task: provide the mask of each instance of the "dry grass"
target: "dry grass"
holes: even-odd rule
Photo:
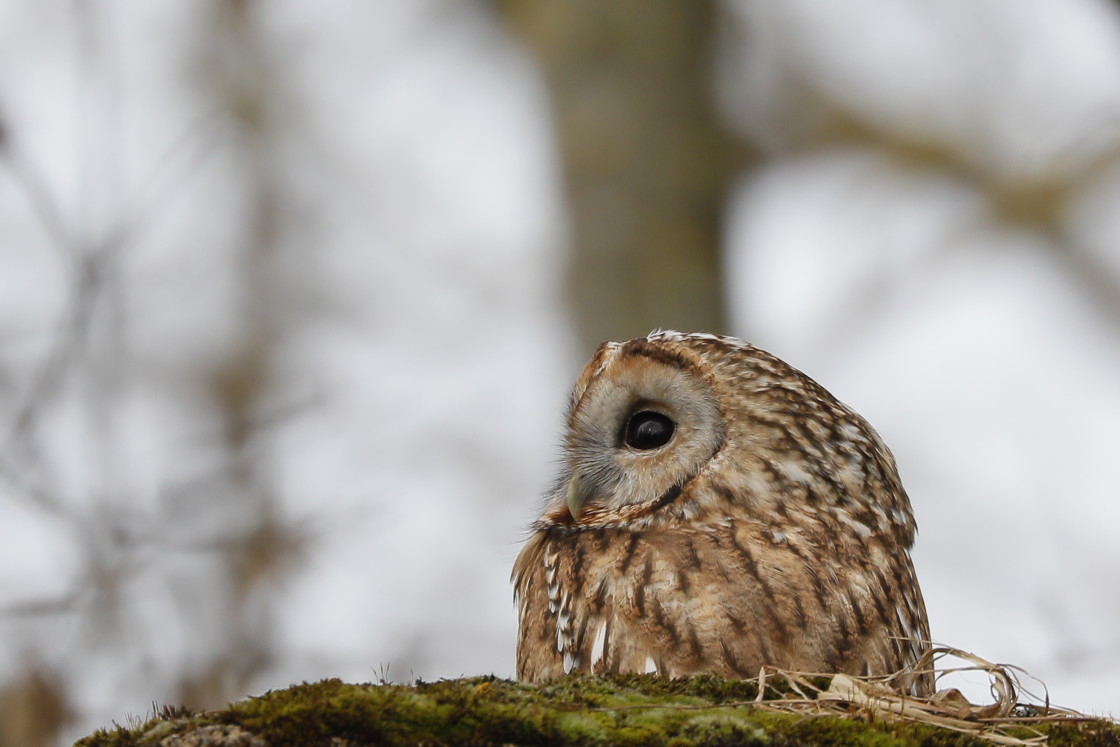
[[[913,676],[913,671],[884,677],[856,677],[842,674],[832,676],[825,690],[818,685],[828,675],[794,672],[769,668],[760,673],[758,696],[753,705],[760,709],[811,716],[841,715],[869,720],[916,722],[959,732],[1000,745],[1038,745],[1047,742],[1047,736],[1035,727],[1043,724],[1110,721],[1052,705],[1044,685],[1039,682],[1043,695],[1039,696],[1023,687],[1022,678],[1033,679],[1018,667],[993,663],[973,654],[952,647],[940,646],[928,650],[915,667],[916,673],[932,673],[938,682],[949,675],[965,672],[983,672],[989,679],[992,702],[985,704],[970,703],[956,688],[938,689],[930,698],[899,694],[898,684]],[[773,685],[797,694],[767,699]],[[944,666],[947,659],[960,660],[962,665]]]

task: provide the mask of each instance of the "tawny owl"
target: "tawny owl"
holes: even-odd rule
[[[513,579],[519,614],[518,677],[537,682],[570,673],[659,673],[670,677],[710,671],[728,677],[755,677],[764,664],[805,672],[887,675],[913,665],[929,640],[926,612],[909,554],[916,526],[891,453],[867,422],[811,379],[773,356],[734,338],[666,331],[623,343],[605,342],[580,374],[571,396],[561,472],[530,538],[514,564]],[[910,678],[901,686],[917,694],[928,692],[933,682],[925,675]]]

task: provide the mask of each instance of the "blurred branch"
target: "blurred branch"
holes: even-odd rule
[[[1120,330],[1120,275],[1114,267],[1086,248],[1070,230],[1068,207],[1080,190],[1120,164],[1120,149],[1111,149],[1081,168],[1057,175],[1040,175],[1033,179],[1021,178],[1012,180],[982,170],[963,155],[948,148],[910,141],[898,133],[891,133],[860,124],[849,118],[845,126],[832,132],[834,148],[854,147],[873,148],[884,152],[898,167],[948,175],[967,185],[985,200],[993,225],[1019,227],[1037,232],[1046,238],[1052,253],[1073,283],[1083,290],[1109,324]],[[848,329],[859,328],[845,322]]]
[[[1115,268],[1109,266],[1070,238],[1056,244],[1058,259],[1074,281],[1085,290],[1102,315],[1106,317],[1116,330],[1120,332],[1120,279]]]
[[[65,594],[51,598],[31,599],[24,601],[7,602],[0,605],[0,617],[10,618],[19,617],[34,617],[41,618],[62,613],[72,608],[76,598],[76,593],[72,591]]]
[[[99,260],[93,256],[76,261],[77,268],[69,297],[69,305],[58,333],[45,359],[32,379],[30,391],[16,411],[4,442],[1,461],[6,462],[8,454],[14,450],[26,436],[37,415],[45,404],[59,389],[69,368],[69,362],[76,358],[82,350],[93,315],[101,273]]]
[[[77,254],[78,244],[66,223],[44,180],[36,168],[27,161],[14,145],[7,124],[0,117],[0,156],[22,190],[34,212],[52,240],[52,245],[66,256],[72,258]]]
[[[55,498],[47,491],[27,480],[15,456],[43,409],[58,392],[72,366],[83,350],[94,318],[98,295],[111,263],[138,237],[144,226],[152,221],[162,206],[172,204],[171,192],[181,186],[207,153],[207,138],[201,137],[212,114],[200,118],[184,131],[157,162],[138,194],[136,206],[117,222],[106,237],[99,241],[87,241],[73,233],[38,170],[19,154],[6,127],[0,121],[0,155],[30,203],[38,220],[71,267],[71,290],[67,297],[67,305],[47,353],[36,371],[30,378],[31,388],[15,409],[7,434],[0,445],[0,473],[19,494],[42,507],[57,512],[60,508]]]
[[[72,367],[83,351],[94,319],[100,288],[110,263],[118,260],[127,243],[138,235],[144,221],[136,216],[132,221],[122,221],[100,250],[83,256],[75,246],[66,251],[72,263],[71,290],[67,297],[67,305],[46,354],[34,373],[29,377],[30,388],[13,412],[7,432],[0,444],[0,476],[20,495],[43,508],[58,512],[61,508],[55,495],[27,477],[27,463],[17,467],[20,461],[27,462],[31,455],[20,451],[43,410],[58,393]],[[45,193],[35,198],[45,211],[39,215],[42,221],[57,220],[58,229],[52,232],[58,239],[67,236],[59,212],[52,207],[53,202]],[[145,215],[145,210],[133,215]]]
[[[148,175],[140,181],[133,206],[125,209],[124,213],[100,244],[102,255],[107,259],[112,258],[137,242],[144,229],[153,222],[162,209],[174,204],[173,196],[175,191],[183,188],[189,178],[213,152],[213,135],[218,127],[217,112],[209,111],[198,116],[193,123],[187,126],[156,161]]]

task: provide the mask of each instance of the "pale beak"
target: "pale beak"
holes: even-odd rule
[[[578,522],[584,507],[591,497],[590,490],[582,478],[582,474],[579,470],[575,470],[568,484],[566,496],[566,502],[573,519]]]

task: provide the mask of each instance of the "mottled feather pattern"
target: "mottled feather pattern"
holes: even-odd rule
[[[815,382],[778,359],[739,340],[711,335],[659,332],[642,339],[602,345],[577,380],[569,409],[562,470],[532,535],[516,561],[513,575],[519,614],[518,677],[538,682],[571,673],[654,672],[673,677],[705,672],[753,678],[765,664],[803,671],[886,675],[913,664],[929,641],[925,610],[909,555],[916,527],[891,454],[869,425]],[[927,692],[933,683],[921,675],[900,684],[913,692]]]

